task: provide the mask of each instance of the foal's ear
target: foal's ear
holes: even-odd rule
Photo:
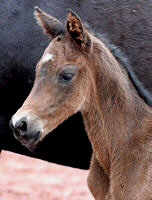
[[[77,14],[72,11],[73,10],[68,9],[67,12],[67,20],[66,27],[68,32],[72,38],[79,46],[80,47],[84,50],[88,52],[90,48],[91,44],[91,40],[89,34],[86,29],[82,23],[80,19],[77,15]]]
[[[63,25],[60,21],[48,14],[38,7],[36,5],[35,9],[34,14],[38,24],[42,27],[43,31],[51,37],[51,39],[52,39],[61,34],[65,32],[64,26]]]

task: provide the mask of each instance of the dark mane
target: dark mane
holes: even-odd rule
[[[128,76],[135,88],[140,97],[145,101],[145,103],[151,107],[152,107],[152,97],[149,91],[145,89],[143,85],[139,80],[135,74],[130,66],[129,60],[128,59],[120,49],[116,46],[110,43],[110,42],[105,35],[97,33],[98,34],[93,34],[98,38],[106,45],[117,60],[125,69],[128,75]]]

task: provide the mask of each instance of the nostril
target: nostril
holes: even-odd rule
[[[22,121],[15,127],[19,130],[25,132],[27,131],[27,123],[24,121]]]
[[[26,137],[27,135],[27,124],[26,119],[22,119],[16,123],[15,126],[15,132],[19,132],[17,134],[23,137]]]

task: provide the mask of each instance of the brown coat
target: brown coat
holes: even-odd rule
[[[130,80],[127,71],[124,66],[117,61],[105,44],[87,31],[78,16],[73,11],[68,11],[67,17],[66,28],[59,21],[38,8],[36,8],[35,15],[38,22],[46,33],[51,37],[52,41],[45,51],[37,66],[35,83],[30,94],[22,106],[12,118],[12,123],[16,131],[16,138],[20,140],[25,146],[29,148],[35,145],[67,118],[80,110],[82,114],[86,130],[93,149],[93,152],[88,179],[88,184],[90,189],[96,200],[152,200],[152,190],[151,186],[152,178],[152,135],[151,131],[152,127],[152,111],[149,105],[146,104],[142,98],[144,93],[140,96],[133,83],[137,80]]]

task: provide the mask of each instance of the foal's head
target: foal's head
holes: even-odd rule
[[[39,142],[45,136],[70,116],[80,110],[83,106],[89,92],[90,84],[90,70],[88,66],[88,60],[91,50],[91,39],[89,34],[76,14],[69,10],[67,14],[67,18],[65,26],[60,22],[40,9],[36,7],[35,14],[37,21],[44,31],[51,39],[50,43],[36,67],[36,76],[34,85],[29,95],[22,106],[12,118],[10,124],[14,131],[15,137],[21,141],[25,146],[30,148]]]

